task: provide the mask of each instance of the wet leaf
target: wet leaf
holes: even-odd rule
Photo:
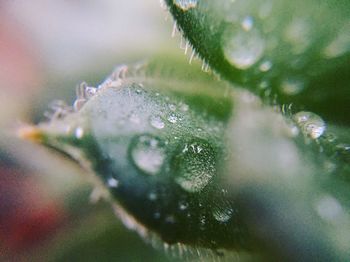
[[[350,10],[349,0],[330,0],[324,1],[310,0],[304,1],[270,0],[266,1],[244,0],[219,0],[215,1],[207,0],[187,1],[167,0],[166,2],[178,28],[198,55],[217,73],[233,83],[243,85],[270,103],[277,99],[279,104],[286,104],[293,103],[294,108],[317,113],[329,123],[343,124],[348,126],[350,122],[346,112],[350,111],[350,79],[348,73],[350,69],[350,20],[348,14]]]

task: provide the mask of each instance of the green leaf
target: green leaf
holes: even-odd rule
[[[242,85],[262,97],[268,97],[273,100],[276,95],[279,104],[292,103],[297,110],[305,110],[314,112],[320,115],[328,122],[349,125],[350,121],[347,113],[350,109],[350,42],[350,21],[349,17],[350,9],[350,2],[346,0],[328,0],[324,1],[312,0],[298,0],[294,1],[280,0],[259,1],[253,0],[166,0],[178,28],[193,48],[199,55],[213,70],[226,79],[234,83]]]
[[[324,165],[326,158],[314,153],[312,143],[315,129],[296,127],[293,122],[263,105],[259,98],[238,88],[231,88],[227,83],[215,80],[194,66],[188,66],[167,56],[167,60],[152,61],[145,65],[121,66],[97,88],[84,84],[80,87],[74,107],[60,108],[54,119],[35,128],[24,130],[23,135],[61,152],[78,162],[95,177],[101,190],[106,191],[117,213],[128,227],[139,231],[141,235],[148,237],[156,235],[169,244],[179,243],[198,248],[207,248],[211,250],[234,250],[255,256],[260,253],[267,257],[282,252],[281,259],[291,252],[300,252],[301,259],[315,256],[330,259],[348,257],[349,218],[346,188],[342,189]],[[327,216],[327,209],[338,207],[338,216]],[[285,232],[278,243],[275,232]],[[292,220],[298,229],[294,235],[292,226],[288,224]],[[302,248],[296,244],[295,239],[300,239]],[[312,144],[306,145],[305,138]],[[261,232],[261,227],[269,230]],[[283,244],[289,245],[285,251]],[[287,204],[290,208],[285,210]]]

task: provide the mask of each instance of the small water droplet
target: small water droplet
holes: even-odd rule
[[[183,211],[184,209],[185,211],[188,207],[188,203],[184,201],[180,201],[179,204],[179,209]]]
[[[169,122],[174,124],[175,123],[178,121],[178,117],[174,114],[171,114],[168,118],[168,120]]]
[[[248,16],[244,18],[241,24],[242,28],[246,31],[250,31],[253,27],[254,22],[253,17],[249,16]]]
[[[168,106],[171,111],[176,111],[176,105],[174,104],[169,104]]]
[[[150,192],[148,196],[149,200],[154,201],[158,199],[156,198],[158,198],[156,193],[152,192],[151,193]]]
[[[165,124],[160,116],[156,115],[158,116],[151,116],[150,118],[150,122],[151,126],[153,126],[155,128],[159,129],[163,129],[165,126]]]
[[[214,207],[213,209],[213,213],[212,213],[215,219],[220,222],[223,223],[227,222],[232,216],[233,212],[233,209],[229,206],[224,205],[226,206],[222,207]]]
[[[316,210],[321,218],[329,222],[336,222],[336,220],[340,219],[344,214],[343,209],[341,205],[338,201],[338,200],[333,197],[329,195],[324,195],[323,197],[316,202]]]
[[[262,57],[265,47],[265,42],[258,30],[254,28],[248,31],[242,30],[235,30],[229,26],[224,33],[222,41],[223,41],[222,46],[225,57],[232,65],[242,70],[247,69],[253,65]]]
[[[129,118],[129,121],[136,124],[139,124],[141,121],[138,115],[134,113],[132,113]]]
[[[187,112],[189,110],[189,106],[186,104],[182,104],[180,108],[182,110],[180,111]]]
[[[81,139],[84,135],[84,129],[81,127],[77,127],[75,130],[75,136],[77,139]]]
[[[259,68],[261,72],[265,72],[269,71],[272,67],[272,65],[271,61],[264,61],[264,62],[260,64]]]
[[[155,219],[159,219],[161,216],[162,215],[158,212],[155,212],[153,215],[153,216]]]
[[[292,21],[287,27],[285,32],[285,36],[286,40],[290,42],[292,45],[292,51],[297,54],[304,52],[304,50],[308,47],[311,42],[311,40],[310,35],[311,31],[309,23],[305,20],[300,18],[296,18],[292,20]]]
[[[111,177],[107,179],[107,186],[111,188],[117,188],[119,184],[119,181],[116,179],[112,177]]]
[[[197,5],[199,0],[174,0],[174,4],[178,7],[182,9],[184,11],[186,11],[192,8],[195,8]]]
[[[328,58],[333,58],[341,56],[350,51],[350,37],[349,33],[350,27],[350,23],[348,23],[341,29],[339,34],[336,36],[334,40],[329,43],[323,51],[324,56]]]
[[[216,170],[215,161],[215,153],[211,146],[207,142],[203,140],[196,139],[196,140],[189,144],[184,145],[184,147],[179,149],[179,153],[172,162],[174,174],[176,175],[175,180],[182,188],[188,192],[199,192],[207,186],[212,178],[215,174]]]
[[[295,121],[305,136],[307,136],[313,139],[317,139],[318,138],[323,134],[326,129],[326,127],[325,123],[322,118],[315,114],[311,112],[302,111],[298,113],[296,113],[293,117],[294,121]]]
[[[141,135],[136,138],[131,145],[130,152],[133,163],[141,170],[147,174],[151,175],[155,175],[159,173],[166,157],[164,144],[161,140],[156,137],[149,135]]]
[[[281,89],[284,94],[291,95],[296,95],[300,93],[304,90],[305,86],[305,84],[303,80],[299,79],[294,79],[288,78],[281,83]]]
[[[199,222],[200,228],[201,230],[205,230],[206,228],[206,222],[207,224],[206,218],[203,214],[201,217],[200,215]]]
[[[171,224],[175,224],[176,222],[176,220],[174,216],[173,215],[169,215],[165,218],[165,222]]]

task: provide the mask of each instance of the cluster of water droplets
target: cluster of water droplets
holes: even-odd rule
[[[178,7],[182,9],[183,11],[187,11],[188,10],[196,7],[199,1],[200,0],[174,0],[174,4]]]
[[[165,128],[167,124],[168,125],[175,124],[182,120],[182,114],[188,111],[189,107],[186,103],[181,102],[177,103],[171,103],[167,101],[169,110],[165,112],[169,112],[167,113],[161,112],[153,113],[149,118],[149,123],[153,128],[158,129],[160,130]]]

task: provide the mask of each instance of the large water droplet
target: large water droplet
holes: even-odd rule
[[[198,2],[198,0],[174,0],[174,4],[180,8],[184,11],[186,11],[192,8],[195,8],[197,6]]]
[[[131,144],[130,152],[131,156],[133,162],[136,166],[138,168],[145,173],[151,175],[155,175],[159,173],[161,169],[165,159],[166,155],[164,144],[161,140],[153,136],[149,135],[141,135],[134,140]]]
[[[246,69],[250,67],[256,63],[262,56],[265,48],[265,42],[260,33],[257,29],[253,28],[246,30],[238,29],[240,30],[234,30],[234,28],[228,27],[223,35],[222,42],[223,40],[222,46],[225,57],[231,64],[239,69]]]
[[[312,138],[315,139],[319,138],[324,132],[326,130],[326,126],[325,123],[322,118],[315,114],[311,112],[301,111],[293,116],[294,122],[295,120],[297,124],[300,128],[304,135]]]
[[[210,181],[215,174],[216,170],[215,163],[215,153],[212,147],[204,140],[197,139],[191,142],[193,143],[185,144],[181,149],[180,147],[179,153],[172,162],[173,166],[173,170],[175,175],[175,181],[185,190],[189,192],[199,192],[208,185]]]
[[[151,116],[150,118],[150,122],[151,126],[153,126],[155,128],[159,129],[163,129],[165,126],[165,124],[160,116],[156,115],[158,116]]]

